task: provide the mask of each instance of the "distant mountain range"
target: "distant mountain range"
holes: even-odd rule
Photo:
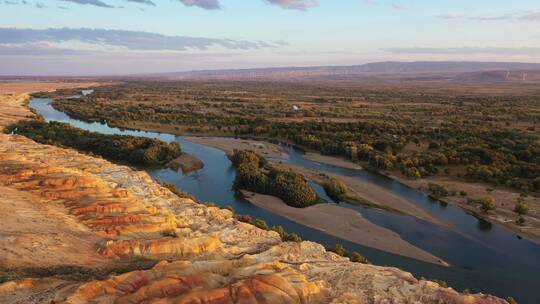
[[[487,62],[426,62],[380,62],[349,66],[290,67],[219,70],[208,70],[184,72],[133,75],[130,77],[175,80],[202,79],[226,79],[247,80],[251,79],[286,80],[300,79],[339,80],[350,80],[366,78],[403,79],[438,79],[476,81],[540,81],[540,63]]]

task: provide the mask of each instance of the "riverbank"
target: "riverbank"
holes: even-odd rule
[[[192,142],[219,149],[230,155],[234,154],[234,150],[251,150],[255,151],[268,159],[285,160],[287,155],[280,146],[272,143],[262,141],[247,139],[243,139],[227,137],[184,136],[185,139]]]
[[[525,197],[529,207],[528,215],[524,216],[526,220],[524,225],[516,224],[517,216],[513,211],[514,205],[520,194],[513,191],[497,188],[486,184],[460,181],[446,178],[432,178],[411,180],[399,174],[382,171],[378,173],[413,189],[429,195],[428,184],[432,182],[446,186],[457,194],[439,199],[439,201],[459,207],[466,212],[491,223],[500,225],[510,230],[520,236],[540,245],[540,197]],[[329,176],[339,179],[360,196],[380,205],[386,205],[407,214],[435,224],[446,226],[448,225],[417,206],[373,184],[360,181],[356,179],[342,175],[328,174]],[[493,197],[498,208],[486,214],[481,212],[478,207],[467,203],[467,198],[478,198],[481,197]],[[315,161],[349,169],[357,165],[350,161],[343,159],[339,161],[317,161],[318,157],[312,158],[318,153],[308,152],[304,155],[310,155],[311,159]],[[300,166],[288,165],[315,180],[320,179],[318,175]],[[459,194],[462,190],[468,195],[464,196]],[[345,163],[345,166],[339,166],[338,163]]]
[[[436,178],[411,180],[397,174],[383,173],[385,175],[409,187],[422,192],[428,195],[429,191],[428,187],[429,183],[435,183],[455,191],[457,195],[451,195],[446,197],[438,198],[439,201],[449,204],[455,205],[476,216],[492,223],[501,225],[514,232],[521,237],[525,238],[536,243],[540,244],[540,198],[536,197],[526,197],[525,200],[528,204],[529,208],[529,214],[523,217],[527,220],[523,226],[516,225],[517,216],[513,211],[514,205],[520,194],[503,189],[494,189],[491,185],[476,183],[467,183],[445,178]],[[492,197],[497,207],[488,213],[483,213],[474,205],[468,204],[467,198]],[[459,195],[459,191],[464,191],[467,195],[465,196]]]
[[[328,164],[334,166],[350,169],[356,170],[360,170],[363,168],[359,165],[354,163],[338,157],[328,156],[313,152],[307,152],[304,154],[304,158],[312,161],[324,164]]]
[[[240,190],[246,200],[259,207],[280,215],[301,224],[324,232],[331,235],[365,246],[434,264],[448,266],[448,264],[441,259],[405,241],[396,233],[372,223],[363,217],[357,212],[353,212],[349,209],[335,204],[319,204],[304,208],[298,208],[290,207],[277,197],[250,192],[245,190]]]

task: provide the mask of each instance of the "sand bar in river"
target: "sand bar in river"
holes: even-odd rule
[[[396,233],[392,231],[374,224],[363,217],[359,213],[345,207],[341,207],[335,204],[320,204],[304,208],[296,208],[288,206],[280,199],[274,196],[264,195],[242,190],[243,194],[248,201],[257,206],[306,226],[349,241],[365,246],[423,261],[435,264],[448,266],[448,264],[436,256],[405,241]]]

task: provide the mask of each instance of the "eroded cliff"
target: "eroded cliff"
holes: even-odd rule
[[[0,194],[3,202],[0,207],[0,240],[1,268],[10,280],[0,285],[0,302],[5,303],[445,303],[508,303],[498,298],[483,294],[466,295],[429,281],[415,279],[412,275],[399,269],[356,263],[324,250],[321,245],[310,242],[283,243],[277,233],[263,230],[236,220],[230,211],[200,204],[188,198],[180,198],[155,182],[145,173],[66,149],[38,144],[21,136],[0,134]],[[25,96],[5,96],[0,103],[3,125],[31,114],[23,105]]]

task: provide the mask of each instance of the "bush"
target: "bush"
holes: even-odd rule
[[[432,196],[436,198],[440,198],[445,197],[449,195],[449,191],[447,187],[433,183],[429,183],[428,186],[429,191]]]
[[[448,286],[447,282],[443,281],[444,280],[434,279],[433,282],[437,283],[440,287],[447,288],[448,288]]]
[[[284,228],[280,225],[276,226],[272,226],[271,230],[277,232],[280,236],[283,239],[286,234],[286,232]]]
[[[355,251],[350,255],[350,259],[353,263],[354,262],[365,264],[368,264],[369,262],[366,257],[363,256],[359,253]]]
[[[347,186],[342,182],[333,178],[329,178],[325,179],[322,185],[327,195],[331,198],[336,202],[339,202],[343,200],[347,192]]]
[[[527,214],[529,209],[528,210],[528,205],[521,196],[517,200],[514,210],[514,212],[518,214],[521,217]]]
[[[264,220],[260,219],[256,219],[252,224],[257,227],[264,230],[269,230],[269,228],[267,224]]]
[[[490,197],[485,197],[481,198],[477,198],[469,201],[471,202],[471,203],[479,205],[481,210],[485,213],[486,213],[492,210],[496,209],[496,205],[494,199]]]
[[[507,297],[506,300],[508,303],[509,304],[518,304],[518,302],[512,297]]]
[[[344,246],[340,244],[336,244],[334,248],[327,249],[330,251],[336,253],[336,254],[344,257],[348,256],[348,252],[347,251],[344,247]]]
[[[292,234],[286,234],[283,239],[283,241],[298,242],[302,242],[302,238],[295,233],[290,233]]]

